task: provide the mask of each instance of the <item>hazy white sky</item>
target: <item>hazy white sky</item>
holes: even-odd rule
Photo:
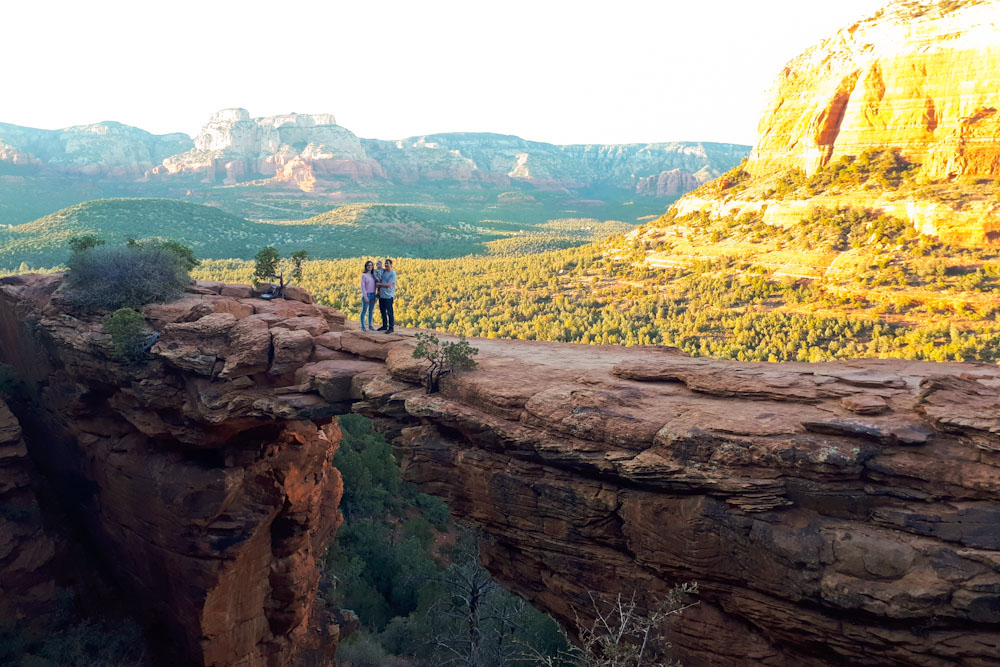
[[[695,140],[752,143],[764,94],[786,61],[838,29],[874,13],[886,0],[844,0],[821,4],[807,0],[506,0],[501,2],[468,0],[269,0],[67,1],[5,0],[0,56],[4,66],[0,121],[49,129],[113,119],[159,133],[182,131],[194,135],[213,110],[240,105],[256,116],[292,112],[328,112],[359,136],[391,139],[443,131],[491,131],[556,143],[602,143]]]

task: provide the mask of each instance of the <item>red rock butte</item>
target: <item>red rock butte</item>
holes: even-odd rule
[[[301,292],[298,301],[269,302],[246,297],[248,287],[199,282],[179,301],[144,309],[159,338],[143,365],[117,364],[98,321],[72,316],[56,275],[0,278],[1,360],[14,365],[33,398],[19,414],[33,460],[59,485],[107,567],[143,606],[139,611],[163,624],[194,663],[209,665],[283,665],[332,663],[340,626],[316,604],[317,557],[339,523],[340,476],[330,463],[340,437],[334,416],[352,410],[371,417],[401,455],[405,477],[447,501],[453,514],[484,530],[483,562],[503,584],[566,623],[588,607],[588,593],[662,592],[678,582],[698,581],[700,603],[675,620],[670,636],[685,665],[990,665],[1000,657],[1000,367],[985,364],[863,360],[833,363],[742,363],[687,357],[670,348],[628,348],[477,339],[479,368],[443,379],[440,394],[425,394],[410,334],[363,333]]]
[[[930,177],[1000,177],[1000,2],[996,0],[957,0],[937,4],[897,0],[869,19],[855,23],[789,62],[772,86],[759,126],[757,143],[746,166],[756,176],[795,166],[809,173],[844,155],[856,155],[867,149],[897,148],[908,159],[923,165],[923,172]]]

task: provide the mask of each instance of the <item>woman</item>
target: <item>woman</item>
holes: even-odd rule
[[[375,291],[376,279],[374,273],[374,264],[370,261],[366,261],[361,278],[360,286],[362,298],[361,325],[361,330],[364,331],[373,329],[372,319],[375,300]],[[366,326],[366,314],[367,316],[367,329]]]

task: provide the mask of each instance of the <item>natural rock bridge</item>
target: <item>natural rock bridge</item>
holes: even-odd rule
[[[488,536],[484,563],[503,584],[564,621],[586,605],[588,592],[657,591],[691,579],[700,584],[700,604],[677,620],[671,637],[686,665],[998,664],[1000,644],[1000,368],[992,365],[869,360],[822,364],[737,363],[687,357],[666,348],[628,348],[478,339],[480,368],[443,380],[441,394],[424,394],[410,336],[351,331],[337,311],[312,304],[243,299],[240,287],[201,282],[181,301],[146,308],[150,323],[161,335],[146,364],[130,367],[114,363],[99,324],[70,316],[58,294],[59,275],[0,279],[1,356],[28,381],[34,400],[20,414],[33,460],[58,484],[112,573],[139,600],[147,617],[161,620],[195,663],[210,665],[290,665],[336,641],[337,625],[314,610],[318,558],[339,521],[340,474],[330,465],[340,434],[333,416],[354,410],[372,417],[402,455],[405,477],[447,500],[455,517],[476,523]]]

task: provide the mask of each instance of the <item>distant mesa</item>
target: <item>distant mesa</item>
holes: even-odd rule
[[[341,175],[353,181],[369,181],[384,177],[378,164],[368,159],[359,139],[348,130],[337,125],[332,114],[291,114],[269,117],[252,118],[244,108],[217,111],[194,140],[194,147],[189,151],[167,158],[154,174],[199,173],[204,182],[229,184],[261,177],[290,182],[307,190],[313,189],[318,176]]]
[[[133,179],[139,177],[169,156],[191,148],[192,142],[187,135],[180,133],[157,135],[121,123],[108,121],[94,124],[75,126],[59,130],[44,130],[0,123],[0,169],[4,165],[44,170],[51,173],[114,179]]]
[[[208,185],[230,185],[247,182],[310,191],[336,191],[344,187],[417,186],[439,183],[456,183],[468,187],[526,185],[536,189],[566,191],[607,188],[630,196],[675,197],[725,172],[748,154],[749,146],[694,142],[631,144],[556,145],[492,133],[447,133],[392,140],[362,139],[337,123],[334,114],[288,114],[253,118],[246,109],[234,108],[216,111],[193,140],[182,134],[156,135],[115,122],[56,130],[41,130],[0,123],[0,173],[25,175],[55,173],[111,179],[166,181],[185,179]]]
[[[504,186],[520,182],[544,189],[570,190],[604,186],[652,196],[680,195],[719,174],[745,154],[745,146],[683,142],[666,144],[592,145],[558,145],[528,141],[515,136],[486,133],[447,133],[396,140],[361,139],[337,124],[330,114],[291,114],[273,117],[252,118],[244,109],[228,109],[214,114],[196,138],[192,150],[165,160],[162,171],[168,174],[191,172],[203,174],[203,181],[231,184],[256,178],[269,178],[309,191],[326,185],[336,188],[348,183],[374,185],[385,183],[409,185],[439,181]],[[645,179],[678,169],[691,177],[673,179],[670,186],[658,188],[644,185]]]

